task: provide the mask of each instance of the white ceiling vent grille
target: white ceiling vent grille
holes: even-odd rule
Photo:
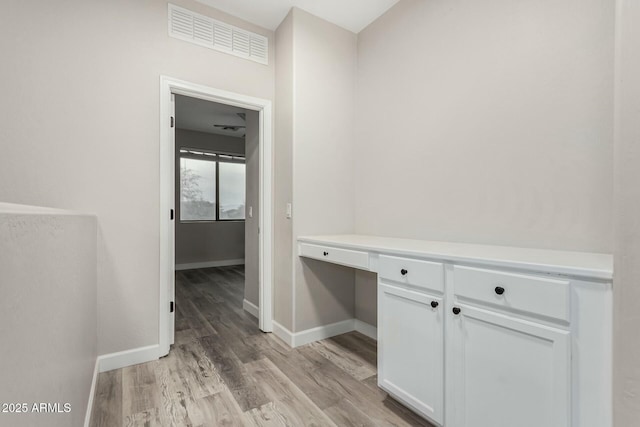
[[[268,38],[264,36],[218,21],[208,17],[174,5],[168,4],[169,27],[169,35],[175,38],[251,60],[263,64],[268,64]]]

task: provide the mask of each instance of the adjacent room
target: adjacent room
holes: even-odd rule
[[[181,95],[173,97],[175,112],[175,124],[173,137],[175,142],[175,283],[174,298],[176,317],[175,343],[184,344],[210,330],[192,320],[198,318],[225,318],[227,325],[237,325],[243,322],[257,331],[259,255],[258,251],[259,183],[259,155],[258,114],[254,111]],[[239,313],[243,320],[223,317]]]

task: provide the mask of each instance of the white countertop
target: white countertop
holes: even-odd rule
[[[473,244],[405,239],[371,236],[366,235],[325,235],[321,236],[302,236],[297,239],[302,242],[373,252],[471,263],[539,271],[550,273],[606,280],[613,280],[613,256],[609,254],[563,251],[502,246],[496,246]]]

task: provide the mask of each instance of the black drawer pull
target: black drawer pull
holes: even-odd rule
[[[433,301],[430,303],[432,308],[437,308],[439,304],[437,301]]]
[[[323,253],[324,256],[328,256],[329,253],[325,251]]]
[[[495,293],[499,295],[500,295],[504,294],[505,290],[503,287],[498,286],[498,287],[495,288]]]
[[[452,310],[455,315],[458,315],[461,311],[462,310],[458,307],[453,307],[453,309]]]
[[[401,269],[401,275],[405,276],[408,272],[406,269]]]

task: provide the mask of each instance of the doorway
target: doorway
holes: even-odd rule
[[[175,335],[175,270],[231,266],[237,272],[240,264],[246,261],[247,281],[252,287],[244,292],[244,309],[257,316],[260,331],[272,332],[272,232],[271,105],[270,101],[227,92],[166,77],[161,77],[161,219],[159,356],[167,355]],[[247,183],[246,204],[239,191],[243,175]],[[209,117],[191,113],[209,109]],[[196,246],[195,250],[185,249],[185,242],[190,242]],[[216,139],[219,143],[203,144],[203,139]],[[201,138],[208,134],[217,134],[221,137]],[[218,239],[217,245],[210,238]]]

